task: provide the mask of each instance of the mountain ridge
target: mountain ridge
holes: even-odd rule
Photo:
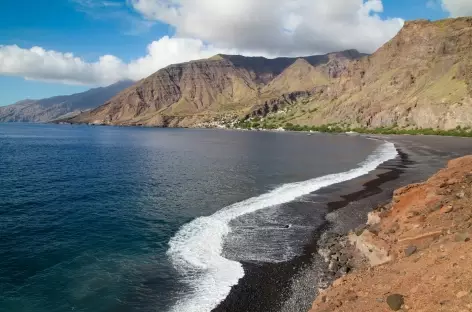
[[[376,128],[382,127],[452,129],[458,127],[472,126],[472,17],[434,21],[421,20],[407,22],[397,35],[371,55],[351,63],[341,76],[339,80],[312,98],[306,106],[306,110],[316,110],[315,114],[295,116],[291,122],[304,125],[336,124],[354,127]]]
[[[122,92],[103,105],[93,110],[70,119],[69,122],[84,123],[127,125],[168,126],[192,126],[224,114],[243,114],[262,101],[275,98],[294,91],[294,87],[283,90],[263,89],[271,81],[280,75],[300,58],[281,58],[269,59],[262,57],[249,57],[219,54],[211,58],[170,65],[160,70],[140,81],[131,88]],[[305,61],[319,69],[319,76],[325,76],[327,80],[339,76],[339,68],[344,68],[346,63],[354,58],[359,58],[365,55],[353,50],[348,50],[324,55],[304,57]],[[301,91],[308,91],[305,84],[300,84]]]
[[[29,99],[22,100],[10,105],[0,107],[0,122],[48,122],[63,117],[64,115],[77,114],[85,110],[97,107],[120,91],[135,83],[130,80],[124,80],[105,87],[99,87],[90,89],[86,91],[69,95],[61,95],[37,100]]]

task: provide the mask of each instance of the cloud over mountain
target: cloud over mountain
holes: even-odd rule
[[[28,49],[21,48],[16,45],[0,46],[0,74],[12,76],[20,76],[26,79],[57,82],[69,84],[100,85],[104,86],[124,79],[139,80],[168,65],[211,56],[218,53],[229,52],[224,50],[216,49],[212,46],[206,45],[199,39],[171,38],[166,36],[148,45],[146,55],[127,63],[112,55],[104,55],[94,62],[89,62],[70,53],[65,53],[49,50],[39,47]]]
[[[248,0],[130,0],[134,8],[148,18],[167,23],[175,27],[178,36],[198,38],[222,48],[233,48],[288,56],[329,52],[354,48],[364,52],[373,52],[381,45],[393,37],[403,25],[403,20],[398,18],[383,19],[377,14],[383,12],[382,0],[260,0],[256,1]]]
[[[372,52],[395,35],[403,25],[403,20],[398,18],[382,19],[379,15],[383,10],[382,0],[191,0],[127,0],[128,4],[148,20],[164,22],[175,28],[175,35],[171,37],[166,36],[149,44],[144,56],[127,62],[113,55],[103,55],[97,60],[90,62],[71,53],[48,50],[42,47],[23,48],[16,45],[0,46],[0,74],[23,77],[29,79],[58,82],[68,84],[107,85],[122,79],[139,80],[170,64],[208,57],[218,53],[235,53],[247,55],[262,55],[268,57],[310,55],[350,49],[357,49],[363,52]],[[75,0],[76,3],[86,4],[88,8],[94,8],[97,4],[91,0]],[[101,1],[100,6],[114,6],[117,2]]]
[[[442,0],[442,5],[443,9],[451,14],[451,16],[455,17],[466,16],[471,16],[472,14],[472,1],[470,0]]]

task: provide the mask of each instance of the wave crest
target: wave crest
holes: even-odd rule
[[[178,301],[171,311],[180,312],[209,312],[228,296],[231,289],[244,275],[243,267],[239,262],[226,259],[222,255],[223,243],[225,238],[231,231],[229,224],[235,218],[266,208],[290,202],[302,196],[316,191],[322,188],[356,178],[366,174],[374,170],[381,164],[396,157],[397,153],[394,143],[386,142],[380,146],[364,161],[357,167],[345,172],[332,174],[300,182],[285,184],[267,193],[231,205],[220,210],[211,216],[198,218],[183,226],[169,242],[170,247],[167,253],[173,264],[193,291],[185,297]]]

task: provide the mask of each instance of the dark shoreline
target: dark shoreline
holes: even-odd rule
[[[304,247],[304,252],[299,256],[287,262],[276,264],[266,264],[242,263],[246,274],[237,285],[233,287],[230,294],[213,312],[227,312],[231,311],[246,312],[274,312],[281,311],[283,303],[289,299],[292,280],[300,271],[312,265],[319,248],[318,241],[323,233],[329,232],[333,227],[332,222],[328,221],[325,214],[323,223],[313,231],[311,242]],[[347,206],[351,203],[370,197],[383,191],[380,186],[387,182],[398,179],[402,174],[407,166],[412,164],[407,154],[397,147],[398,157],[385,163],[380,167],[391,166],[386,172],[378,172],[378,169],[370,174],[372,178],[362,184],[362,189],[339,196],[343,200],[333,200],[326,203],[328,213],[338,210]],[[315,193],[328,196],[336,189],[347,183],[351,184],[357,180],[363,180],[366,176],[334,185],[321,190]],[[323,271],[327,271],[327,264],[324,264]],[[311,303],[315,298],[307,299]]]
[[[273,264],[242,263],[246,274],[237,285],[233,287],[228,297],[212,311],[216,312],[303,312],[309,310],[318,292],[318,284],[330,285],[330,280],[326,264],[318,253],[318,241],[323,233],[345,234],[366,222],[368,213],[380,205],[390,201],[394,190],[409,184],[422,181],[446,165],[447,161],[465,155],[472,154],[472,145],[469,138],[427,136],[369,135],[368,137],[390,141],[395,144],[399,155],[394,159],[386,162],[367,175],[322,189],[314,193],[325,203],[316,207],[326,210],[323,224],[313,229],[311,242],[305,245],[303,254],[285,263]]]

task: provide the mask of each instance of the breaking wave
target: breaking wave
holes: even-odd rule
[[[380,146],[364,161],[355,168],[345,172],[331,174],[301,182],[285,184],[267,193],[230,205],[207,217],[200,217],[183,226],[169,242],[170,247],[167,253],[175,267],[193,292],[178,301],[171,311],[180,312],[209,312],[228,296],[231,289],[244,275],[243,267],[239,262],[226,259],[222,255],[223,243],[225,238],[231,231],[230,222],[239,217],[266,208],[290,202],[304,195],[311,193],[328,186],[350,180],[364,175],[374,170],[383,163],[396,157],[397,153],[394,143],[386,142]]]

